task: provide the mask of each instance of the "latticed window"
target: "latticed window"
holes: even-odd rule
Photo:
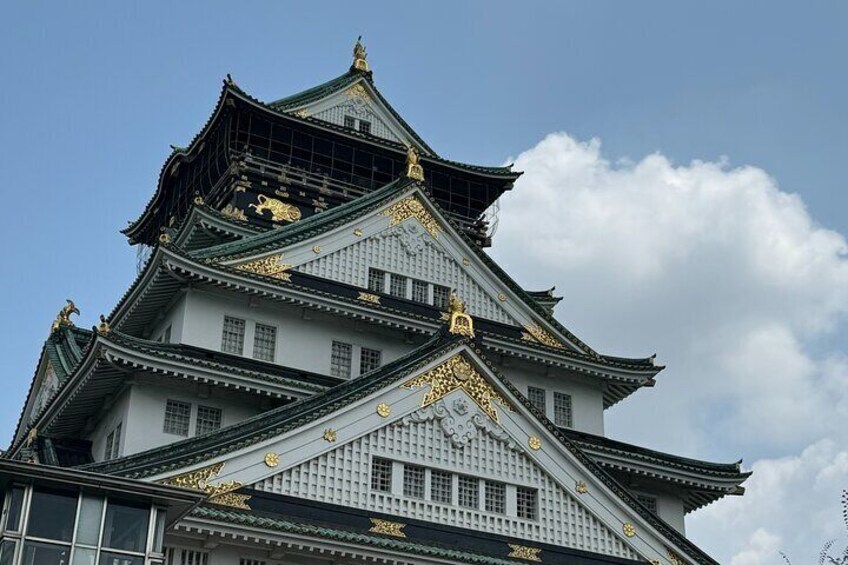
[[[208,552],[198,551],[199,550],[176,548],[166,548],[166,561],[167,565],[208,565],[209,557]]]
[[[530,519],[537,519],[538,511],[538,491],[532,488],[519,486],[516,490],[516,510],[519,518]]]
[[[485,510],[490,512],[505,514],[506,506],[506,489],[505,484],[501,483],[486,481],[485,486]]]
[[[637,499],[639,503],[646,507],[649,511],[655,514],[658,512],[657,505],[657,498],[652,496],[644,495],[637,495]]]
[[[222,422],[222,410],[219,408],[204,406],[198,406],[197,411],[196,435],[199,435],[220,429]]]
[[[384,293],[385,291],[385,272],[381,270],[375,269],[369,269],[368,278],[368,289],[375,292]]]
[[[540,388],[534,387],[528,387],[528,399],[533,406],[539,410],[542,414],[546,414],[546,397],[545,390]]]
[[[380,367],[382,355],[380,350],[373,349],[362,347],[360,354],[360,373],[363,374]]]
[[[355,118],[351,116],[344,116],[344,125],[346,128],[355,129]]]
[[[255,326],[253,358],[268,361],[274,361],[275,357],[276,337],[277,327],[258,323]]]
[[[222,351],[228,353],[243,354],[245,328],[245,320],[227,316],[225,316],[222,337]]]
[[[391,492],[392,478],[392,470],[393,466],[391,461],[384,459],[375,457],[372,461],[371,484],[371,489],[375,491],[386,492]]]
[[[570,395],[562,393],[556,392],[554,394],[554,409],[555,425],[562,427],[572,427],[573,423],[572,412],[572,399]]]
[[[397,297],[406,298],[407,277],[400,275],[394,274],[390,274],[390,294]]]
[[[359,131],[363,133],[369,134],[371,131],[371,123],[367,121],[363,120],[359,120]]]
[[[403,491],[405,496],[415,498],[424,498],[425,492],[425,471],[424,467],[409,465],[404,465],[404,472]]]
[[[104,452],[104,460],[110,460],[119,457],[121,437],[122,423],[119,423],[115,429],[107,436]]]
[[[166,407],[163,430],[164,433],[172,434],[187,437],[189,433],[189,429],[191,413],[191,404],[170,399],[166,401]]]
[[[432,501],[450,504],[453,500],[453,475],[448,472],[436,470],[431,470],[431,497]]]
[[[331,375],[335,377],[344,378],[349,378],[351,375],[352,349],[352,345],[343,342],[333,341],[332,345],[331,362]]]
[[[479,480],[475,478],[464,476],[458,476],[458,501],[460,506],[470,508],[479,509]]]
[[[447,287],[439,285],[434,285],[433,290],[433,305],[438,309],[442,311],[447,311],[449,306],[450,289]]]
[[[412,300],[419,302],[425,303],[429,302],[428,292],[429,288],[429,284],[423,281],[417,280],[412,280]]]

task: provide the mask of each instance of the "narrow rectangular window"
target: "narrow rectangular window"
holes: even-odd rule
[[[405,496],[415,498],[424,498],[425,492],[425,471],[424,467],[409,465],[404,465],[404,472],[403,491]]]
[[[429,292],[429,284],[423,281],[413,279],[412,284],[412,300],[423,303],[429,303],[429,298],[428,296]]]
[[[479,509],[479,479],[465,476],[458,476],[458,499],[459,505],[468,508]]]
[[[506,509],[506,488],[505,484],[496,482],[486,481],[485,486],[485,511],[504,514]]]
[[[255,326],[253,356],[256,359],[273,362],[275,359],[276,337],[277,328],[274,326],[257,323]]]
[[[639,503],[646,507],[648,510],[654,514],[657,514],[658,511],[657,506],[657,498],[652,496],[644,495],[637,495],[637,499]]]
[[[352,345],[342,342],[332,341],[331,366],[331,375],[335,377],[344,378],[350,378],[351,374],[352,354]]]
[[[165,343],[170,343],[171,339],[171,335],[172,327],[170,324],[163,332],[160,337],[160,342]]]
[[[517,487],[516,492],[516,504],[517,514],[519,518],[530,519],[537,519],[538,511],[538,493],[536,489],[525,487]]]
[[[114,430],[108,434],[105,445],[104,454],[104,460],[112,460],[112,453],[115,433]]]
[[[204,406],[199,405],[197,410],[196,435],[200,435],[220,429],[222,422],[222,410],[219,408]]]
[[[554,410],[555,424],[560,427],[573,427],[572,406],[572,399],[570,395],[562,393],[556,392],[554,394]]]
[[[392,478],[392,462],[385,459],[375,457],[372,461],[371,489],[375,491],[386,492],[391,492]]]
[[[532,387],[528,387],[528,399],[533,406],[543,414],[546,414],[546,394],[544,389],[534,387],[530,386]]]
[[[192,404],[168,399],[166,403],[166,407],[163,430],[164,433],[187,437],[189,432],[189,428],[191,412],[191,405]]]
[[[122,422],[119,422],[117,426],[113,432],[114,438],[111,455],[110,459],[115,459],[119,457],[120,453],[121,442]]]
[[[441,311],[446,311],[448,310],[450,294],[450,289],[447,287],[439,285],[434,285],[433,292],[433,306],[434,306]]]
[[[442,503],[451,504],[453,497],[453,477],[452,473],[443,471],[433,470],[431,473],[431,497],[432,501]]]
[[[407,277],[400,275],[394,274],[390,274],[390,294],[397,297],[406,298],[407,296]]]
[[[355,129],[355,119],[351,116],[346,116],[348,115],[344,116],[344,125],[346,128]]]
[[[360,374],[364,374],[380,367],[381,365],[381,351],[379,350],[362,347],[360,357]]]
[[[383,293],[385,292],[385,272],[377,269],[369,269],[368,278],[368,289],[374,292]]]
[[[368,121],[363,120],[359,120],[359,131],[363,133],[370,134],[371,132],[371,123]]]
[[[243,352],[245,329],[245,320],[227,316],[225,316],[222,337],[222,351],[241,355]]]

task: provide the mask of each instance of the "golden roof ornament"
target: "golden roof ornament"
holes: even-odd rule
[[[449,302],[449,326],[448,330],[451,334],[469,337],[474,337],[473,321],[471,317],[467,312],[465,304],[460,300],[455,292],[452,291]]]
[[[96,328],[97,334],[104,335],[110,333],[110,326],[108,322],[102,313],[100,316],[100,323]]]
[[[62,327],[69,327],[74,325],[70,318],[71,313],[79,315],[80,313],[72,300],[66,299],[67,303],[59,312],[51,327],[51,333]]]
[[[367,61],[367,53],[361,42],[362,37],[360,34],[353,49],[353,68],[360,71],[366,72],[370,71]]]
[[[412,145],[408,146],[406,164],[407,162],[407,177],[416,180],[423,181],[424,177],[423,168],[420,163],[420,158]]]

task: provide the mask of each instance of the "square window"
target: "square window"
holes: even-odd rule
[[[503,514],[506,509],[506,489],[505,484],[501,483],[486,481],[485,486],[485,511]]]
[[[441,311],[447,311],[449,306],[450,293],[450,289],[447,287],[439,285],[434,285],[433,290],[433,306],[434,306]]]
[[[362,347],[360,357],[360,374],[364,374],[380,367],[381,365],[381,351],[379,350]]]
[[[220,429],[222,422],[222,410],[219,408],[204,406],[199,405],[197,409],[196,435],[200,435]]]
[[[26,535],[45,539],[65,541],[70,542],[72,538],[78,498],[78,494],[55,491],[34,490],[31,497],[30,512]],[[52,551],[51,546],[42,550],[48,552]],[[39,550],[33,549],[37,554]]]
[[[439,502],[448,504],[452,504],[453,492],[453,475],[449,472],[434,470],[431,473],[431,499],[435,502]]]
[[[425,470],[423,467],[411,465],[404,465],[404,474],[403,491],[405,496],[415,498],[424,498],[425,492]]]
[[[146,547],[150,508],[123,503],[107,500],[107,507],[102,536],[102,547],[110,549],[137,552],[144,552]]]
[[[639,503],[646,507],[650,512],[656,515],[658,511],[657,506],[657,498],[652,496],[646,495],[637,495],[637,499]]]
[[[393,466],[391,461],[384,459],[375,457],[372,461],[371,488],[375,491],[386,492],[391,492],[392,474],[392,470]]]
[[[245,329],[245,320],[227,316],[225,316],[222,337],[222,344],[221,348],[223,352],[232,353],[241,355],[243,352]]]
[[[536,489],[525,487],[517,487],[516,492],[516,504],[517,514],[519,518],[530,519],[537,519],[538,511],[538,494]]]
[[[570,395],[562,393],[554,392],[554,410],[555,424],[560,427],[572,427],[573,423],[572,414],[572,399]]]
[[[479,509],[479,480],[475,478],[464,476],[460,476],[458,482],[458,491],[459,505],[468,508]]]
[[[528,399],[533,406],[543,414],[546,414],[546,394],[544,389],[533,387],[528,387]]]
[[[406,298],[407,294],[407,277],[400,275],[394,274],[390,274],[390,294],[397,297]]]
[[[369,269],[368,278],[368,289],[374,292],[383,293],[385,292],[385,272],[377,269]]]
[[[355,129],[355,119],[351,116],[346,116],[348,115],[344,116],[344,127],[352,129]]]
[[[257,323],[255,326],[253,356],[256,359],[273,362],[275,358],[276,336],[277,328],[274,326]]]
[[[28,540],[23,544],[23,563],[30,564],[60,564],[69,562],[70,546],[58,545]]]
[[[423,281],[413,279],[412,284],[412,300],[423,303],[429,303],[429,284]]]
[[[332,341],[331,366],[331,375],[335,377],[344,378],[350,378],[351,374],[352,354],[352,345],[342,342]]]
[[[370,134],[371,132],[371,123],[367,121],[363,120],[359,120],[359,131],[363,133]]]
[[[191,413],[191,405],[192,404],[168,399],[166,403],[166,409],[164,421],[163,432],[186,437],[188,436]]]

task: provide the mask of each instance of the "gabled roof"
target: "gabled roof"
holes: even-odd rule
[[[309,426],[318,420],[335,413],[390,387],[402,379],[418,374],[426,367],[462,349],[473,351],[478,366],[485,367],[497,379],[497,386],[519,401],[559,443],[558,448],[565,450],[591,475],[604,484],[610,495],[628,507],[628,511],[638,516],[695,562],[702,564],[715,564],[713,560],[668,524],[639,503],[634,496],[573,443],[526,399],[520,391],[494,369],[473,339],[449,334],[443,330],[432,339],[414,351],[380,368],[321,393],[278,408],[212,433],[118,459],[85,466],[85,470],[134,478],[141,478],[168,475],[179,469],[190,469],[238,452],[244,454],[248,448],[272,440],[292,431]]]

